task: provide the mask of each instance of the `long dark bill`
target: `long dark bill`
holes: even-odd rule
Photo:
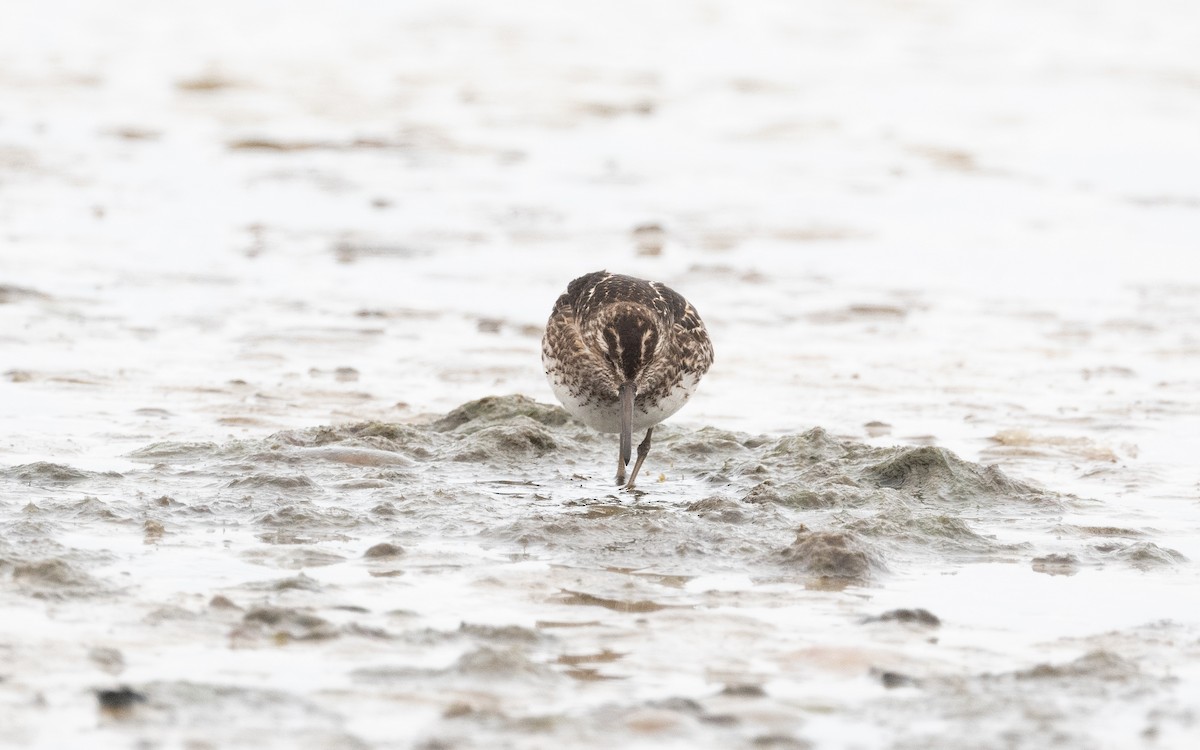
[[[623,465],[628,465],[631,459],[632,447],[632,425],[634,401],[636,394],[636,384],[632,381],[627,381],[619,387],[620,417],[621,428],[620,437],[620,455]]]

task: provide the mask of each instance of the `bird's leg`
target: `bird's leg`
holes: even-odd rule
[[[650,450],[652,432],[654,427],[650,427],[647,431],[644,440],[638,445],[637,454],[637,459],[625,489],[633,489],[636,478],[643,463]]]
[[[619,486],[625,484],[625,463],[622,456],[618,455],[616,484]]]

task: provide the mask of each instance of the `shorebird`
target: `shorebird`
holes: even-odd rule
[[[542,361],[553,392],[569,413],[600,433],[620,433],[616,482],[631,490],[648,453],[654,427],[684,406],[713,361],[713,349],[702,319],[686,299],[661,283],[599,271],[574,279],[555,303],[542,343]],[[624,474],[631,458],[633,432],[646,431],[627,485]]]

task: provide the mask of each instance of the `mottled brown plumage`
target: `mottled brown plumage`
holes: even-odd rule
[[[557,301],[548,322],[542,348],[544,365],[552,390],[570,413],[597,431],[621,433],[617,481],[622,484],[631,453],[632,431],[647,430],[626,488],[632,488],[649,448],[653,427],[684,405],[713,361],[713,348],[698,313],[682,296],[660,283],[599,271],[575,279]]]

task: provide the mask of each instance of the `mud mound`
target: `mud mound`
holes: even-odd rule
[[[1148,570],[1161,567],[1176,565],[1187,562],[1188,558],[1177,551],[1169,548],[1165,548],[1150,542],[1139,542],[1128,544],[1110,542],[1093,546],[1092,549],[1099,554],[1101,561],[1114,560],[1127,563],[1133,567],[1142,570]]]
[[[293,492],[315,489],[317,485],[310,479],[304,475],[286,476],[256,473],[248,476],[233,480],[227,485],[231,488],[271,488]]]
[[[106,592],[107,588],[98,581],[72,564],[62,559],[45,559],[13,565],[11,573],[12,579],[21,591],[34,597],[52,599],[81,596],[89,596]]]
[[[1033,487],[1010,479],[995,467],[985,467],[965,461],[946,449],[930,446],[887,449],[888,457],[868,467],[862,473],[864,478],[874,482],[878,487],[899,490],[921,499],[949,503],[967,504],[985,499],[1032,499],[1040,494]]]
[[[334,427],[328,426],[298,430],[283,431],[272,435],[269,441],[273,449],[280,450],[285,447],[307,448],[310,455],[324,456],[330,460],[339,460],[333,449],[364,452],[375,451],[394,454],[404,454],[419,458],[429,457],[428,445],[429,441],[428,430],[424,427],[376,422],[365,422]],[[403,461],[403,456],[396,456],[396,461]]]
[[[118,478],[122,476],[114,472],[101,473],[82,470],[60,464],[45,462],[38,462],[29,464],[18,465],[13,467],[0,470],[0,476],[28,484],[64,485],[77,483],[101,477]]]
[[[488,397],[464,404],[432,424],[432,429],[439,432],[460,431],[471,431],[479,429],[486,425],[511,421],[515,417],[525,417],[548,427],[560,427],[572,421],[566,411],[558,407],[538,403],[524,396],[508,396],[504,397]]]
[[[618,492],[609,479],[617,446],[614,438],[589,432],[560,409],[520,396],[495,396],[470,402],[429,423],[401,425],[373,422],[283,431],[262,440],[213,445],[202,443],[157,443],[132,454],[176,471],[188,465],[218,482],[217,498],[191,507],[255,530],[260,539],[276,545],[303,545],[345,538],[367,523],[380,524],[408,548],[424,539],[470,534],[504,547],[571,556],[575,564],[632,568],[651,566],[671,574],[762,565],[778,574],[779,565],[803,575],[858,583],[875,580],[887,570],[884,561],[910,561],[926,555],[970,559],[1011,553],[1021,545],[977,532],[976,525],[1019,515],[1055,512],[1061,499],[936,447],[876,448],[835,438],[819,427],[783,437],[748,436],[710,427],[692,430],[663,425],[648,460],[640,493]],[[1138,567],[1167,563],[1170,553],[1141,547],[1093,554]],[[75,477],[58,469],[23,469],[41,475]],[[355,498],[369,498],[370,513],[357,511]]]
[[[831,436],[822,428],[817,427],[797,435],[790,435],[780,438],[768,446],[763,453],[764,460],[780,465],[802,466],[836,460],[845,457],[851,450],[849,444],[840,442]]]
[[[741,498],[742,502],[757,504],[772,504],[801,509],[826,509],[848,507],[856,507],[870,502],[873,495],[849,487],[841,486],[827,486],[814,487],[795,482],[776,483],[769,481],[757,484]]]
[[[209,442],[173,442],[165,441],[151,444],[127,454],[129,458],[137,460],[154,462],[191,461],[207,458],[218,453],[219,449],[216,444]]]
[[[850,581],[864,581],[884,569],[882,557],[864,540],[849,532],[811,531],[806,528],[800,528],[793,543],[780,552],[780,557],[788,564],[807,574],[825,578],[844,579]]]
[[[946,514],[915,511],[904,505],[894,503],[877,514],[864,518],[847,519],[845,528],[868,537],[895,543],[907,543],[939,549],[975,553],[981,553],[1010,549],[974,531],[966,520]]]
[[[540,457],[557,448],[558,444],[550,432],[535,421],[523,415],[518,415],[506,424],[496,424],[465,433],[459,442],[460,448],[453,458],[457,461],[482,462]]]

